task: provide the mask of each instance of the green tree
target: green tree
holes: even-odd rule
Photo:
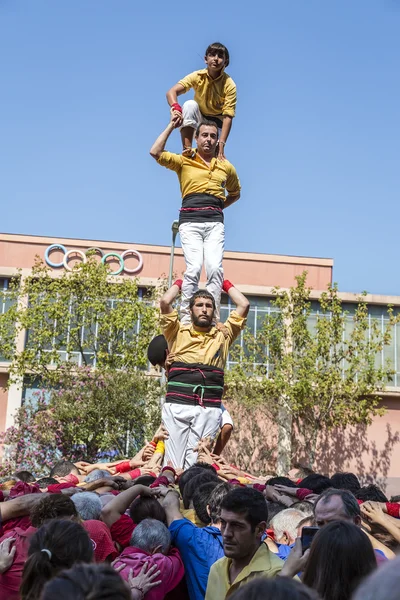
[[[392,308],[388,307],[388,323],[383,333],[380,321],[369,320],[365,294],[360,297],[353,318],[343,309],[336,285],[331,286],[321,295],[319,315],[311,319],[312,306],[310,299],[311,289],[306,284],[306,272],[297,278],[297,285],[286,291],[276,289],[270,312],[265,319],[256,337],[247,330],[244,335],[244,348],[234,347],[237,363],[227,374],[228,394],[234,401],[246,404],[250,407],[261,409],[266,418],[276,424],[278,432],[277,467],[281,473],[288,469],[293,455],[302,450],[313,465],[319,434],[325,430],[359,424],[369,424],[373,416],[382,414],[379,395],[393,374],[391,364],[378,365],[377,356],[390,341],[392,324],[396,321]]]

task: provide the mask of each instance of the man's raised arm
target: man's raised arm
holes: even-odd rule
[[[182,280],[178,279],[172,285],[169,289],[165,292],[160,301],[160,306],[161,314],[168,314],[172,313],[174,309],[172,305],[174,301],[180,292],[182,285]]]
[[[165,130],[161,133],[154,143],[150,150],[150,155],[156,160],[158,160],[165,148],[166,143],[170,135],[175,128],[179,125],[179,121],[177,116],[171,113],[170,121],[168,125]]]
[[[246,317],[249,311],[250,303],[246,297],[228,280],[224,280],[223,287],[223,291],[225,291],[236,306],[236,311],[240,317]]]

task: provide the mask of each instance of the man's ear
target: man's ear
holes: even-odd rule
[[[206,510],[209,517],[210,517],[210,508],[208,504],[207,503]]]
[[[257,537],[260,537],[260,539],[265,532],[267,528],[267,524],[265,521],[261,521],[256,527],[256,531]]]

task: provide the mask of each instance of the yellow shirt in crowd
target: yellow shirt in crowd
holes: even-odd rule
[[[225,337],[223,333],[213,326],[209,332],[197,332],[191,324],[186,325],[182,325],[179,320],[177,311],[173,310],[171,313],[161,315],[161,329],[167,341],[170,352],[174,353],[176,361],[190,364],[197,363],[215,366],[224,369],[229,349],[229,348],[245,325],[246,319],[240,316],[236,311],[232,311],[224,324],[228,332],[228,337]]]
[[[229,571],[232,560],[226,557],[220,559],[212,565],[209,576],[206,593],[205,600],[222,600],[228,597],[240,587],[255,577],[264,577],[271,578],[277,575],[282,569],[284,563],[279,557],[272,553],[264,543],[262,543],[250,562],[239,574],[231,584],[229,577]]]
[[[217,79],[212,79],[209,75],[207,69],[203,69],[191,73],[178,82],[184,87],[185,92],[189,91],[192,87],[195,91],[194,100],[198,103],[201,113],[205,116],[213,116],[220,117],[224,115],[234,117],[235,113],[237,97],[236,90],[236,85],[230,76],[224,72]]]
[[[159,164],[177,173],[179,179],[182,197],[183,199],[190,194],[199,193],[204,193],[209,194],[225,201],[225,190],[232,195],[237,195],[240,191],[240,182],[236,171],[233,165],[227,160],[212,159],[209,166],[201,159],[196,150],[194,150],[193,157],[188,157],[178,154],[163,151],[158,159]]]

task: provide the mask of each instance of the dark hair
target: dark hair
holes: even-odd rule
[[[292,481],[292,480],[287,477],[283,476],[278,476],[270,478],[266,481],[266,485],[284,485],[288,487],[295,488],[299,487]]]
[[[225,63],[224,68],[228,66],[230,61],[230,57],[229,52],[225,45],[222,44],[218,42],[217,42],[210,44],[207,48],[205,54],[205,56],[207,56],[215,51],[222,51],[224,54],[225,59]]]
[[[184,508],[188,509],[192,500],[193,496],[195,492],[202,484],[210,482],[218,482],[218,476],[214,473],[202,469],[202,472],[191,479],[185,486],[182,496]]]
[[[22,600],[36,600],[40,598],[41,592],[46,582],[58,574],[61,570],[72,567],[76,562],[91,562],[93,558],[93,546],[88,534],[82,526],[75,522],[67,520],[55,520],[44,525],[31,537],[27,560],[24,566],[20,594]]]
[[[270,524],[272,520],[277,514],[286,509],[288,509],[286,505],[280,502],[271,501],[267,501],[268,517],[267,526],[270,527]]]
[[[58,476],[59,477],[65,477],[71,473],[79,474],[79,470],[72,462],[63,460],[56,463],[53,467],[50,472],[50,477]]]
[[[355,495],[357,499],[364,501],[375,501],[383,503],[388,501],[388,499],[382,491],[377,485],[373,484],[368,485],[363,487],[359,489]]]
[[[208,463],[201,461],[199,461],[194,464],[195,467],[199,467],[205,470],[210,471],[214,473],[217,473],[217,471],[214,466]]]
[[[394,495],[396,496],[391,496],[390,501],[390,502],[395,503],[399,503],[400,501],[400,495]]]
[[[140,496],[133,501],[130,506],[129,511],[130,516],[134,523],[138,524],[145,519],[154,519],[166,523],[166,515],[165,510],[155,497]]]
[[[201,484],[195,491],[192,499],[195,512],[199,519],[206,525],[210,524],[210,517],[208,513],[207,508],[209,501],[210,495],[219,484],[217,480],[215,481],[211,481]]]
[[[168,348],[168,344],[165,337],[161,334],[152,339],[148,346],[147,352],[147,356],[150,363],[154,366],[158,365],[160,366],[165,363],[166,357],[166,352]]]
[[[178,484],[181,496],[183,495],[183,492],[186,485],[192,478],[204,472],[204,470],[200,466],[198,467],[194,465],[190,467],[190,468],[183,472],[181,476],[179,477]]]
[[[72,600],[131,600],[131,593],[123,580],[117,572],[110,566],[106,564],[78,564],[68,570],[63,571],[56,577],[46,584],[42,593],[41,600]]]
[[[210,496],[208,504],[209,506],[211,524],[219,523],[220,519],[221,511],[221,505],[222,501],[225,497],[232,489],[230,485],[226,482],[222,482],[217,485],[212,492]]]
[[[21,471],[13,473],[13,476],[23,482],[28,483],[33,483],[37,480],[36,479],[33,474],[28,471]]]
[[[345,489],[351,491],[354,495],[361,487],[360,482],[355,474],[348,472],[338,472],[331,477],[331,481],[334,488],[339,489]]]
[[[250,523],[252,531],[255,531],[256,526],[263,521],[268,522],[268,510],[266,502],[262,493],[252,488],[244,488],[240,487],[234,489],[225,496],[221,503],[221,508],[229,511],[243,515],[246,521]]]
[[[325,490],[329,488],[333,487],[331,479],[323,475],[316,473],[312,473],[314,474],[309,475],[303,479],[301,483],[301,487],[312,490],[316,494],[321,494]]]
[[[30,511],[30,516],[31,522],[34,527],[39,528],[47,521],[54,519],[58,519],[72,517],[78,518],[78,514],[74,503],[71,498],[63,494],[52,494],[44,496],[36,503],[32,507]]]
[[[149,475],[144,475],[137,477],[134,481],[135,485],[139,485],[138,484],[148,487],[156,480],[156,477]]]
[[[377,566],[375,554],[370,541],[363,531],[354,524],[343,521],[334,521],[321,528],[312,542],[308,561],[303,574],[303,583],[309,587],[316,590],[324,600],[350,600],[352,594],[362,579],[371,573]]]
[[[38,480],[37,480],[35,484],[41,489],[43,489],[48,488],[49,485],[57,484],[58,482],[55,478],[51,477],[44,477]]]
[[[230,596],[230,600],[261,600],[286,600],[290,598],[290,600],[318,600],[319,597],[315,591],[310,589],[299,581],[286,577],[276,577],[272,579],[268,579],[263,577],[256,577],[248,583],[242,586]]]
[[[200,133],[201,127],[205,126],[210,127],[215,127],[217,131],[217,136],[218,134],[218,128],[217,124],[213,121],[204,119],[197,127],[195,133],[195,138],[197,138],[198,137]],[[207,296],[203,293],[196,297],[203,297],[207,298],[212,296],[207,291]],[[197,290],[203,292],[206,290]],[[196,291],[195,294],[197,293]],[[192,307],[191,305],[190,308]]]
[[[314,515],[317,505],[321,503],[321,502],[326,503],[331,497],[336,496],[340,496],[342,500],[346,516],[350,518],[361,517],[360,507],[355,497],[352,493],[347,490],[339,490],[331,488],[321,494],[321,496],[317,500],[314,505]]]
[[[310,502],[305,500],[303,501],[299,501],[292,504],[291,507],[301,512],[306,516],[312,516],[313,518],[314,510],[314,505]]]

